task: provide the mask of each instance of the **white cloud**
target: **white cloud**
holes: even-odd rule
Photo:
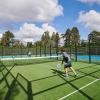
[[[94,4],[92,3],[100,4],[100,0],[77,0],[83,3],[85,3]]]
[[[43,24],[41,27],[39,27],[34,24],[31,24],[25,23],[20,27],[19,31],[16,32],[15,35],[16,38],[22,40],[23,41],[27,41],[25,42],[30,41],[31,42],[35,41],[40,40],[43,33],[44,32],[48,30],[50,33],[51,36],[53,32],[57,32],[57,30],[52,26],[48,25],[48,23]]]
[[[2,38],[2,34],[0,34],[0,38]]]
[[[57,32],[57,30],[53,27],[51,26],[47,23],[46,23],[42,25],[42,29],[45,31],[49,31],[50,32],[50,36],[51,36],[53,32]]]
[[[92,30],[100,31],[100,12],[96,12],[95,10],[91,10],[88,12],[83,12],[85,11],[80,12],[78,20],[79,23],[83,23],[86,27]]]
[[[63,14],[63,8],[60,4],[59,6],[58,0],[0,0],[0,20],[9,21],[18,22],[22,21],[20,22],[26,21],[24,22],[28,21],[37,22],[41,21],[44,22],[48,22],[52,20],[57,16],[59,16]]]

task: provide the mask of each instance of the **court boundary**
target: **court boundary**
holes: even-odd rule
[[[74,91],[64,96],[57,100],[62,100],[78,92],[78,91],[83,89],[87,87],[96,82],[100,80],[100,78],[98,79],[97,79],[83,86],[77,90]]]

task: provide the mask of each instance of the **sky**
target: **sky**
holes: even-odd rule
[[[50,36],[51,36],[53,32],[57,32],[60,34],[64,34],[67,29],[68,28],[72,29],[72,27],[77,27],[79,30],[81,39],[87,39],[88,34],[92,31],[94,30],[96,31],[100,31],[100,0],[0,0],[0,37],[2,37],[2,35],[5,31],[10,30],[15,36],[15,38],[20,40],[25,41],[34,42],[40,40],[43,33],[44,32],[48,30],[50,32]]]

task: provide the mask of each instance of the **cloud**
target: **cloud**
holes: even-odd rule
[[[2,38],[2,34],[0,34],[0,38]]]
[[[100,4],[100,0],[77,0],[83,3],[85,3],[94,4],[92,3]]]
[[[17,22],[24,22],[28,21],[37,22],[47,22],[51,21],[56,17],[62,15],[63,15],[63,8],[60,4],[59,6],[58,0],[0,0],[0,20],[4,21]]]
[[[88,28],[92,30],[100,31],[100,12],[96,12],[95,10],[91,10],[88,12],[81,11],[79,15],[78,22],[83,24]]]
[[[39,27],[34,24],[32,24],[24,23],[17,32],[14,33],[16,34],[14,34],[16,38],[26,42],[29,41],[30,42],[34,42],[40,40],[43,33],[48,30],[50,33],[49,32],[50,36],[51,36],[53,32],[57,32],[57,30],[52,26],[51,26],[47,23],[44,24],[40,27]]]

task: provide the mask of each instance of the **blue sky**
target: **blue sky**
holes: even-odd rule
[[[87,11],[94,10],[100,13],[100,5],[96,4],[82,3],[76,0],[59,0],[60,4],[62,5],[64,9],[63,14],[64,12],[64,16],[59,16],[61,17],[56,18],[56,20],[54,20],[55,25],[59,31],[63,32],[64,33],[67,28],[72,28],[74,26],[78,27],[78,28],[80,32],[81,38],[86,39],[87,35],[93,30],[89,30],[91,29],[84,27],[86,26],[81,23],[78,23],[77,21],[79,16],[79,12],[82,11],[89,12]]]
[[[0,32],[1,34],[5,32],[7,30],[11,30],[17,38],[22,39],[28,41],[36,41],[40,39],[41,35],[44,31],[49,30],[50,32],[51,35],[53,31],[58,31],[60,34],[65,32],[67,28],[78,27],[80,33],[81,39],[87,39],[88,34],[93,30],[100,31],[100,0],[38,0],[40,1],[32,0],[25,0],[27,1],[21,0],[5,0],[5,3],[4,1],[0,1]]]

